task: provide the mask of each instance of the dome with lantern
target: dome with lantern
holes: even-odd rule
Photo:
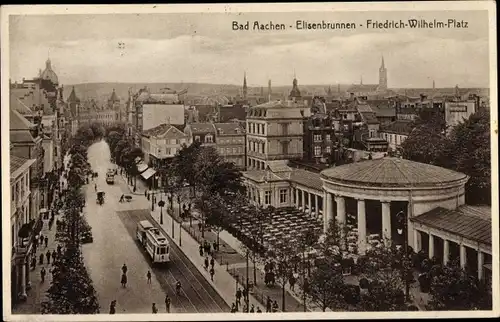
[[[53,71],[50,58],[46,60],[46,66],[45,70],[41,73],[40,78],[44,80],[50,80],[54,85],[58,85],[58,77],[54,71]]]

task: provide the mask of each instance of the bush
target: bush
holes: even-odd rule
[[[365,278],[361,278],[359,282],[359,287],[362,289],[367,289],[369,285],[369,281]]]

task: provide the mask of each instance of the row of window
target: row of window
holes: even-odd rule
[[[204,139],[204,143],[214,143],[214,137],[212,135],[208,134],[206,135],[205,135]],[[197,135],[194,137],[195,141],[199,142],[201,141],[201,137],[198,135]]]
[[[286,204],[288,201],[288,189],[279,189],[279,204]],[[267,189],[264,193],[264,204],[269,206],[272,202],[272,192],[268,190]],[[248,189],[249,197],[255,201],[260,203],[260,197],[257,192],[259,192],[257,190],[253,189],[252,190]]]
[[[314,155],[317,156],[321,156],[322,154],[322,147],[320,146],[314,146]],[[331,147],[329,146],[327,146],[324,151],[326,153],[331,153]]]
[[[244,154],[244,148],[242,147],[229,147],[223,148],[225,147],[221,147],[216,149],[218,150],[218,151],[221,155],[226,154]]]
[[[381,133],[382,138],[386,139],[385,140],[391,144],[397,145],[397,146],[402,144],[405,140],[408,137],[405,135],[395,134],[385,133]]]
[[[22,176],[20,180],[16,181],[15,185],[11,185],[11,201],[16,205],[17,205],[19,201],[23,200],[25,195],[29,190],[28,184],[29,185],[28,173],[26,173],[26,174]]]
[[[253,152],[264,153],[265,153],[266,149],[266,145],[265,142],[261,142],[249,141],[248,143],[248,147],[249,151]]]
[[[322,139],[322,134],[315,134],[313,138],[314,140],[314,142],[322,142],[323,138]],[[325,139],[327,141],[331,141],[331,136],[330,134],[326,134]]]
[[[248,122],[248,133],[253,134],[259,134],[264,135],[265,133],[265,125],[267,124],[259,123]]]
[[[216,141],[220,144],[243,144],[244,142],[244,136],[237,138],[228,138],[222,139],[224,138],[220,138]]]

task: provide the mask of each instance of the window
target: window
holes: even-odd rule
[[[288,135],[288,125],[287,123],[283,123],[282,125],[281,123],[282,131],[282,135]]]
[[[285,155],[289,154],[288,153],[288,146],[289,142],[281,142],[282,149],[282,153]]]
[[[282,204],[287,202],[287,189],[280,189],[280,203]]]
[[[331,135],[330,134],[326,134],[326,141],[331,141]]]
[[[236,154],[237,152],[237,148],[233,148],[233,154]]]
[[[16,192],[14,188],[14,187],[11,186],[11,196],[12,200],[10,201],[14,202],[16,197]]]
[[[267,205],[271,204],[271,191],[265,191],[265,202],[263,202]]]
[[[321,154],[321,146],[315,146],[314,149],[314,155],[316,156],[320,156]]]
[[[200,136],[195,136],[195,141],[199,142],[200,140]]]
[[[175,139],[171,139],[170,142],[171,145],[173,145],[177,144],[177,140]]]
[[[325,150],[326,153],[331,153],[331,147],[329,146],[327,146]]]
[[[314,142],[321,142],[322,140],[321,134],[315,134],[314,137]]]
[[[212,135],[206,135],[205,138],[205,142],[208,143],[213,143],[213,139]]]

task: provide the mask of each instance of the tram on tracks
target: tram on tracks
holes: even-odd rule
[[[144,247],[151,258],[153,263],[167,263],[171,260],[169,256],[170,250],[169,243],[166,237],[159,229],[154,227],[148,220],[145,220],[138,222],[137,227],[136,234],[139,241],[143,247]]]

